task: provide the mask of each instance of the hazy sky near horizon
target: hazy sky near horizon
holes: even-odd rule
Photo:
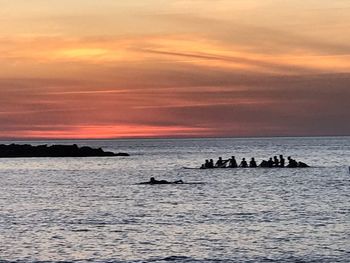
[[[346,0],[176,0],[130,0],[126,1],[104,0],[0,0],[0,139],[32,138],[107,138],[144,137],[221,136],[350,135],[350,1]]]

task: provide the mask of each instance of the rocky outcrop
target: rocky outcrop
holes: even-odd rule
[[[100,148],[92,148],[87,146],[79,147],[75,144],[71,145],[52,145],[50,146],[46,145],[42,145],[34,146],[27,144],[22,145],[16,144],[12,144],[8,145],[0,144],[0,158],[30,157],[93,157],[116,156],[130,156],[126,153],[116,153],[104,151]]]

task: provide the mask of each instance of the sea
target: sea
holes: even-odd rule
[[[16,142],[34,144],[77,144],[81,146],[101,147],[108,151],[129,153],[130,157],[48,158],[0,158],[0,262],[153,262],[216,262],[350,262],[350,137],[284,137],[280,138],[231,138],[96,140]],[[296,169],[287,168],[225,169],[187,169],[197,168],[207,159],[211,158],[215,160],[220,156],[226,159],[234,155],[238,159],[255,157],[258,162],[280,154],[308,163],[312,168]],[[180,179],[190,184],[142,185],[138,183],[148,181],[150,177],[172,181]]]

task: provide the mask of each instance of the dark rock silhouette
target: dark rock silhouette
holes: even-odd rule
[[[71,145],[52,145],[50,146],[46,145],[42,145],[34,146],[27,144],[22,145],[16,144],[12,144],[8,145],[0,144],[0,158],[30,157],[92,157],[115,156],[130,156],[126,153],[120,153],[106,152],[99,148],[92,148],[87,146],[79,147],[75,144]]]

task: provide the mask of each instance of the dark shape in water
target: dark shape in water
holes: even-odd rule
[[[245,158],[242,158],[242,160],[239,166],[238,166],[234,155],[230,158],[225,160],[220,157],[219,157],[217,162],[216,163],[214,167],[214,164],[213,159],[208,160],[205,160],[205,163],[201,165],[200,169],[221,168],[238,168],[236,167],[245,168],[255,168],[259,167],[266,168],[282,168],[286,167],[291,168],[302,168],[311,167],[305,163],[299,161],[299,162],[293,159],[289,156],[288,159],[289,162],[287,166],[285,166],[285,160],[283,156],[284,155],[279,155],[279,159],[276,155],[272,158],[269,158],[269,160],[263,160],[258,166],[256,161],[254,157],[252,157],[249,163],[249,167]],[[189,167],[185,167],[185,168],[190,169]]]
[[[251,158],[251,160],[249,166],[249,167],[254,168],[258,167],[257,166],[255,159],[256,158]]]
[[[150,181],[146,182],[139,183],[142,184],[152,184],[150,185],[159,184],[181,184],[185,183],[181,180],[179,180],[171,182],[164,180],[156,180],[153,176],[152,178],[151,176]]]
[[[269,167],[268,161],[264,160],[260,163],[259,167],[265,168]]]
[[[95,149],[87,146],[79,147],[75,144],[71,145],[54,145],[50,146],[44,145],[33,146],[28,144],[22,145],[16,144],[12,144],[8,145],[0,144],[0,158],[5,158],[28,157],[95,157],[118,156],[130,156],[126,153],[120,153],[106,152],[99,148]]]
[[[222,157],[219,157],[215,165],[215,167],[219,167],[219,168],[223,166],[224,162],[222,159]]]
[[[268,162],[267,160],[267,167],[271,168],[274,167],[274,160],[273,162],[272,158],[269,158]]]
[[[305,163],[299,161],[298,164],[299,165],[296,167],[303,168],[311,167]]]
[[[229,163],[228,167],[231,168],[237,168],[238,166],[237,162],[235,158],[235,156],[233,156],[229,159]]]
[[[293,159],[289,156],[288,158],[287,158],[289,162],[287,166],[289,168],[294,168],[298,167],[298,165],[297,161]]]
[[[282,167],[282,169],[285,165],[285,158],[284,160],[283,155],[279,155],[280,159],[279,163],[279,167]]]
[[[239,167],[246,168],[248,167],[247,160],[246,162],[245,158],[243,158],[239,166]]]

